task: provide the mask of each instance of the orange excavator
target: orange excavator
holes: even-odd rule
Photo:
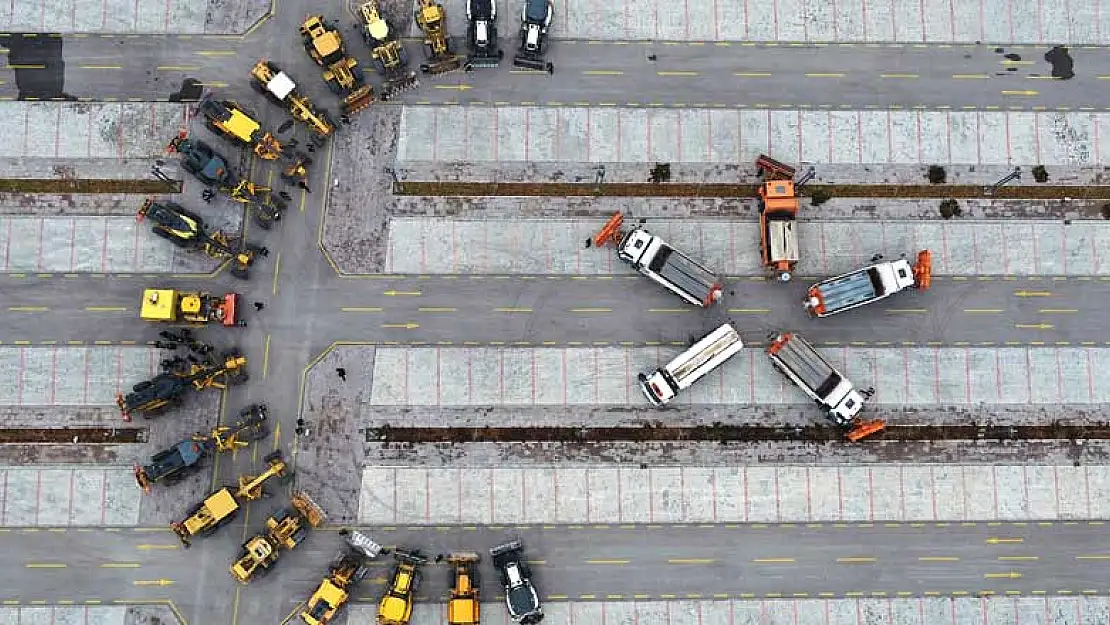
[[[763,265],[779,282],[788,282],[792,277],[799,258],[797,236],[797,217],[799,203],[793,178],[795,169],[765,155],[760,155],[756,161],[756,165],[764,180],[758,188],[761,244],[761,257]]]

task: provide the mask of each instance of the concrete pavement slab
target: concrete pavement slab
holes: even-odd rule
[[[660,466],[646,467],[602,465],[424,469],[420,467],[368,467],[363,470],[359,523],[383,525],[439,525],[451,523],[515,524],[537,522],[567,524],[674,523],[922,522],[1007,521],[1041,521],[1110,518],[1110,507],[1103,496],[1110,490],[1110,466],[934,465],[875,465],[855,466]],[[8,488],[12,496],[36,501],[37,482],[20,473]],[[26,522],[36,514],[21,502],[9,514]],[[107,516],[125,524],[124,504],[118,504]],[[109,489],[109,497],[131,491]]]
[[[455,106],[404,106],[401,119],[401,137],[396,158],[400,168],[407,162],[443,161],[621,163],[747,163],[765,152],[787,162],[803,161],[824,164],[930,164],[1090,166],[1109,162],[1110,141],[1100,140],[1110,134],[1110,114],[1082,112],[960,111],[844,111],[672,109],[558,107],[554,110],[529,107],[496,107],[486,110],[496,119],[495,145],[491,148],[470,139],[469,124],[457,122],[465,110]],[[713,148],[707,148],[706,136],[714,137]]]
[[[159,351],[152,348],[123,346],[63,347],[46,346],[42,347],[0,347],[0,368],[14,384],[0,385],[0,404],[18,406],[114,406],[116,393],[127,392],[134,385],[156,374],[161,357]]]
[[[128,0],[104,0],[100,2],[82,2],[78,0],[49,0],[42,2],[31,2],[27,0],[13,0],[9,7],[0,13],[0,28],[8,32],[53,33],[152,34],[240,34],[266,15],[270,8],[269,0],[250,0],[190,2],[186,0],[157,0],[153,2],[132,2]]]
[[[0,109],[0,128],[7,140],[0,147],[0,159],[43,159],[58,158],[81,159],[147,159],[163,156],[166,143],[186,125],[187,106],[166,102],[137,103],[51,102],[21,102],[4,102]]]
[[[891,257],[924,249],[933,250],[933,275],[1062,275],[1077,276],[1110,275],[1110,224],[1100,221],[1024,221],[1004,224],[980,221],[940,222],[908,221],[800,221],[798,237],[804,250],[797,269],[799,276],[834,275],[865,266],[876,252]],[[541,219],[488,220],[433,217],[401,217],[390,220],[385,272],[416,274],[610,274],[632,274],[632,268],[616,259],[610,249],[586,249],[581,243],[598,231],[605,220]],[[759,275],[763,273],[758,254],[758,224],[750,222],[654,219],[646,221],[645,228],[718,272],[731,276]],[[451,253],[436,253],[447,230],[454,245]],[[32,232],[35,224],[18,222],[12,232]],[[16,256],[23,260],[37,250],[21,247]]]
[[[97,605],[77,606],[59,606],[26,606],[22,607],[6,606],[0,609],[0,622],[4,625],[127,625],[126,619],[129,608],[125,606],[101,606]]]
[[[0,467],[0,525],[10,527],[128,526],[137,524],[142,492],[135,485],[131,467],[77,468],[45,465],[41,467]]]
[[[638,387],[637,375],[667,361],[681,351],[677,348],[660,346],[655,348],[556,348],[535,350],[520,348],[379,348],[369,402],[373,406],[606,405],[647,405]],[[820,351],[860,388],[875,386],[875,403],[890,406],[1023,404],[1045,406],[1098,404],[1110,391],[1110,378],[1103,374],[1103,350],[1095,348],[882,348],[824,347]],[[674,400],[675,405],[748,404],[807,404],[800,390],[785,384],[757,349],[742,352]],[[52,360],[35,355],[28,365],[28,351],[7,350],[10,366],[38,372],[52,365]],[[434,365],[436,353],[452,353],[451,368]],[[1079,378],[1079,383],[1063,383],[1066,376]],[[153,353],[147,362],[131,366],[153,366]],[[431,366],[414,366],[429,360]],[[127,379],[140,375],[138,368]],[[50,393],[41,389],[35,397]]]

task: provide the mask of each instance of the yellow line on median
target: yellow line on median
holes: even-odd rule
[[[276,258],[274,268],[274,275],[272,283],[272,295],[276,295],[278,288],[278,281],[280,273],[281,259],[281,252],[279,251]]]
[[[837,558],[837,563],[872,563],[876,562],[876,558],[872,557],[845,557],[843,558]]]
[[[533,312],[531,308],[522,308],[504,307],[494,308],[494,312],[517,313],[529,313]]]
[[[47,66],[40,64],[8,64],[7,69],[19,70],[22,69],[45,69]]]
[[[1077,313],[1080,312],[1076,309],[1040,309],[1039,312],[1042,313]]]
[[[237,55],[237,51],[225,50],[203,50],[199,51],[196,51],[195,54],[206,56],[233,56]]]
[[[601,560],[589,560],[585,561],[589,564],[602,565],[621,565],[628,564],[631,560],[609,560],[603,559]]]
[[[794,558],[758,558],[751,561],[754,563],[764,563],[771,564],[792,563],[796,562]]]
[[[447,307],[422,307],[417,309],[420,312],[437,313],[450,312],[457,312],[457,308]]]
[[[928,309],[890,309],[885,312],[892,314],[903,313],[926,313]]]
[[[155,70],[162,71],[192,71],[199,70],[201,66],[157,66]]]
[[[623,71],[615,70],[587,70],[583,72],[584,75],[599,76],[607,76],[622,75],[625,73]]]
[[[688,77],[700,75],[695,71],[658,71],[656,75],[663,77],[675,76],[678,77]]]
[[[263,379],[267,378],[268,372],[268,362],[270,350],[271,340],[271,335],[268,334],[266,337],[264,347],[264,355],[262,371],[262,375]]]
[[[358,312],[362,313],[371,312],[382,312],[383,309],[379,307],[345,307],[341,308],[341,312]]]
[[[1004,90],[1000,92],[1003,95],[1038,96],[1039,92],[1034,90]]]
[[[667,559],[668,564],[685,565],[705,565],[712,564],[717,560],[711,559]]]
[[[1084,555],[1076,556],[1076,560],[1110,560],[1110,554],[1094,554],[1090,555]]]

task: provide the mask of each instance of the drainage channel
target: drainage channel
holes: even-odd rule
[[[54,443],[105,444],[145,443],[149,434],[146,428],[90,428],[0,428],[0,444],[50,444]]]
[[[164,181],[160,180],[124,179],[9,179],[0,178],[0,193],[63,194],[140,194],[145,195],[182,193],[182,181],[176,180]]]
[[[696,183],[605,183],[599,186],[587,183],[539,183],[402,181],[394,183],[393,191],[395,195],[445,197],[656,197],[735,198],[755,198],[757,186],[753,184]],[[931,199],[1060,200],[1067,198],[1075,200],[1110,200],[1110,186],[1073,186],[1051,185],[1001,187],[988,193],[983,185],[911,185],[809,184],[798,190],[804,197],[820,193],[836,198]]]
[[[550,427],[415,428],[385,426],[366,430],[366,441],[384,443],[444,443],[583,442],[830,442],[844,440],[843,430],[822,426],[777,427],[712,425],[690,427],[636,426],[594,428]],[[1007,426],[983,425],[920,426],[888,425],[884,432],[869,437],[864,443],[883,441],[953,441],[1102,440],[1110,439],[1110,423],[1100,423],[1088,426],[1061,424]]]

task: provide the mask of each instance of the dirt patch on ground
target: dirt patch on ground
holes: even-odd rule
[[[146,428],[6,428],[0,430],[0,444],[29,444],[52,443],[90,444],[120,444],[145,442],[148,435]]]
[[[135,194],[148,195],[181,193],[183,186],[181,181],[141,180],[85,179],[10,179],[0,179],[0,193],[86,194]]]

